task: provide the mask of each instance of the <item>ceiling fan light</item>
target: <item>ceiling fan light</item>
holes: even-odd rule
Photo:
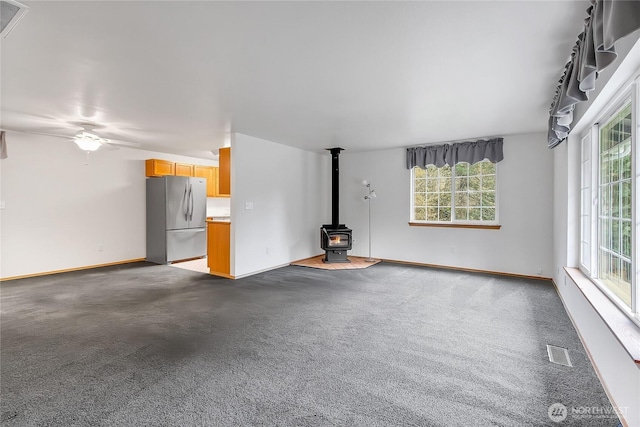
[[[81,135],[82,136],[77,136],[73,139],[80,149],[84,151],[95,151],[100,148],[101,144],[100,140],[88,137]]]

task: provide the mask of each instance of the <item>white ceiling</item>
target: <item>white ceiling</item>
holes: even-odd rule
[[[587,1],[554,1],[307,2],[69,1],[21,1],[31,9],[1,43],[1,128],[72,136],[79,128],[78,122],[90,121],[99,125],[96,134],[155,150],[201,156],[228,143],[230,132],[238,132],[315,151],[338,145],[350,150],[368,150],[546,130],[548,109],[558,80],[586,16]]]

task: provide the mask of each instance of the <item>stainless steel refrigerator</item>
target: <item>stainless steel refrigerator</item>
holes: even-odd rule
[[[175,261],[206,256],[207,251],[206,244],[206,180],[201,178],[174,176],[146,178],[146,218],[147,236],[146,240],[147,252],[146,260],[159,264],[167,264]]]

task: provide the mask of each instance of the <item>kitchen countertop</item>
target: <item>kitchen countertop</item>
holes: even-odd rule
[[[230,223],[230,217],[207,217],[206,222],[209,223]]]

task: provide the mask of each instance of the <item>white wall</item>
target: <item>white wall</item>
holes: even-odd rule
[[[12,277],[142,258],[146,257],[145,228],[145,158],[157,158],[206,165],[217,165],[217,161],[125,148],[111,150],[103,148],[88,155],[80,150],[72,143],[64,139],[13,132],[7,132],[8,158],[0,161],[0,197],[5,206],[0,212],[0,278]]]
[[[555,170],[554,189],[554,279],[566,308],[583,340],[585,346],[591,355],[602,380],[612,399],[612,404],[627,410],[625,417],[628,426],[640,426],[640,368],[634,362],[593,307],[564,271],[563,266],[578,267],[579,260],[580,218],[580,137],[588,126],[592,125],[598,112],[640,65],[640,32],[615,45],[620,57],[598,77],[596,90],[590,93],[590,100],[577,106],[575,127],[567,141],[553,149]]]
[[[239,277],[276,267],[321,253],[319,239],[320,225],[327,222],[329,214],[328,200],[330,157],[241,134],[235,134],[232,143],[232,198],[231,202],[233,249],[232,275]],[[253,210],[244,209],[247,202],[253,203]]]
[[[372,203],[372,257],[510,273],[552,277],[552,207],[553,159],[551,151],[546,148],[544,134],[528,134],[523,135],[504,136],[504,159],[498,167],[499,222],[503,227],[499,230],[423,227],[410,227],[410,171],[405,168],[405,149],[398,149],[350,153],[346,150],[341,156],[341,220],[353,229],[356,242],[353,255],[368,255],[367,206],[363,200],[366,190],[361,183],[364,178],[370,181],[378,196]]]
[[[230,216],[230,198],[213,198],[209,197],[207,200],[207,217],[211,217],[214,216],[218,217],[225,216]]]

